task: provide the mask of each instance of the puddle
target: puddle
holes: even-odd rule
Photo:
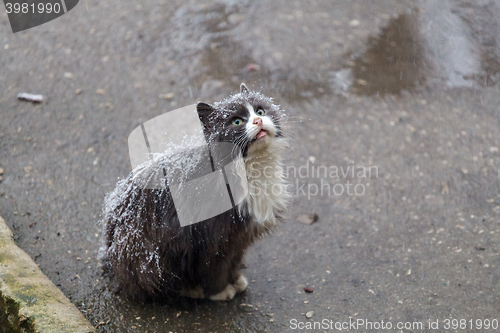
[[[416,91],[425,87],[444,86],[450,88],[458,87],[479,88],[495,85],[499,80],[500,66],[496,37],[484,35],[493,29],[483,29],[488,20],[478,20],[476,16],[478,10],[470,5],[455,8],[448,2],[444,1],[437,3],[423,2],[422,7],[415,8],[412,13],[403,14],[390,20],[376,37],[370,37],[367,41],[367,49],[363,55],[348,55],[348,66],[342,70],[332,73],[331,86],[337,92],[350,92],[366,96],[393,94],[398,95],[405,91]],[[489,15],[484,9],[481,18]]]
[[[381,32],[380,36],[368,38],[369,48],[363,56],[357,58],[349,64],[352,68],[352,75],[354,79],[351,87],[351,91],[358,94],[369,95],[399,94],[403,90],[412,90],[425,82],[425,76],[423,72],[424,64],[424,51],[417,29],[418,23],[415,17],[408,15],[402,15],[392,20]]]

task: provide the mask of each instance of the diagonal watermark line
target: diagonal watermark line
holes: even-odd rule
[[[143,124],[141,124],[141,127],[142,131],[145,141],[148,151],[149,155],[148,155],[151,160],[152,158],[151,153],[151,149],[150,145],[146,132],[145,128]],[[63,1],[65,0],[61,0]]]
[[[66,7],[65,0],[61,0],[62,5],[65,15],[67,12],[67,8]]]

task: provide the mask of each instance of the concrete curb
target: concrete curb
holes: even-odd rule
[[[83,315],[45,275],[41,271],[31,257],[18,247],[13,240],[13,234],[4,221],[0,216],[0,333],[6,332],[10,333],[25,332],[29,333],[36,332],[46,333],[51,332],[67,332],[84,333],[97,332]]]

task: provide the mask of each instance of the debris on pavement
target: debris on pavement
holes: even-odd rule
[[[314,311],[308,311],[305,315],[306,318],[309,319],[314,315]]]
[[[243,307],[247,307],[252,308],[253,306],[254,305],[250,304],[241,303],[240,306]]]
[[[310,214],[302,214],[297,217],[297,221],[307,225],[310,225],[318,221],[319,217],[318,218],[318,214],[314,213]]]
[[[34,103],[40,103],[44,100],[44,96],[40,94],[23,93],[19,93],[17,96],[18,99],[24,101],[28,101]]]
[[[304,287],[304,291],[307,293],[313,293],[314,290],[312,288],[308,287]]]
[[[174,93],[169,93],[165,94],[160,94],[159,97],[161,99],[168,100],[172,100],[174,96]]]
[[[259,64],[251,63],[246,66],[245,70],[249,72],[258,71],[260,68]]]

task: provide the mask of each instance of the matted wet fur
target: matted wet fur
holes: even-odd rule
[[[247,282],[240,272],[244,251],[257,239],[274,228],[283,217],[289,197],[283,173],[278,172],[282,165],[282,156],[287,144],[280,127],[284,114],[272,100],[255,91],[249,91],[243,83],[240,92],[214,104],[198,103],[197,107],[207,141],[218,142],[224,141],[236,143],[242,150],[249,186],[249,194],[238,207],[199,223],[181,227],[176,212],[169,189],[145,189],[134,185],[133,175],[119,182],[114,191],[107,196],[104,209],[104,247],[100,250],[110,274],[121,292],[136,300],[167,300],[181,296],[196,298],[209,298],[213,300],[230,300],[237,293],[246,289]],[[270,176],[256,173],[266,168],[275,172]],[[281,192],[271,191],[271,186],[281,186]],[[245,122],[240,125],[236,118]]]

